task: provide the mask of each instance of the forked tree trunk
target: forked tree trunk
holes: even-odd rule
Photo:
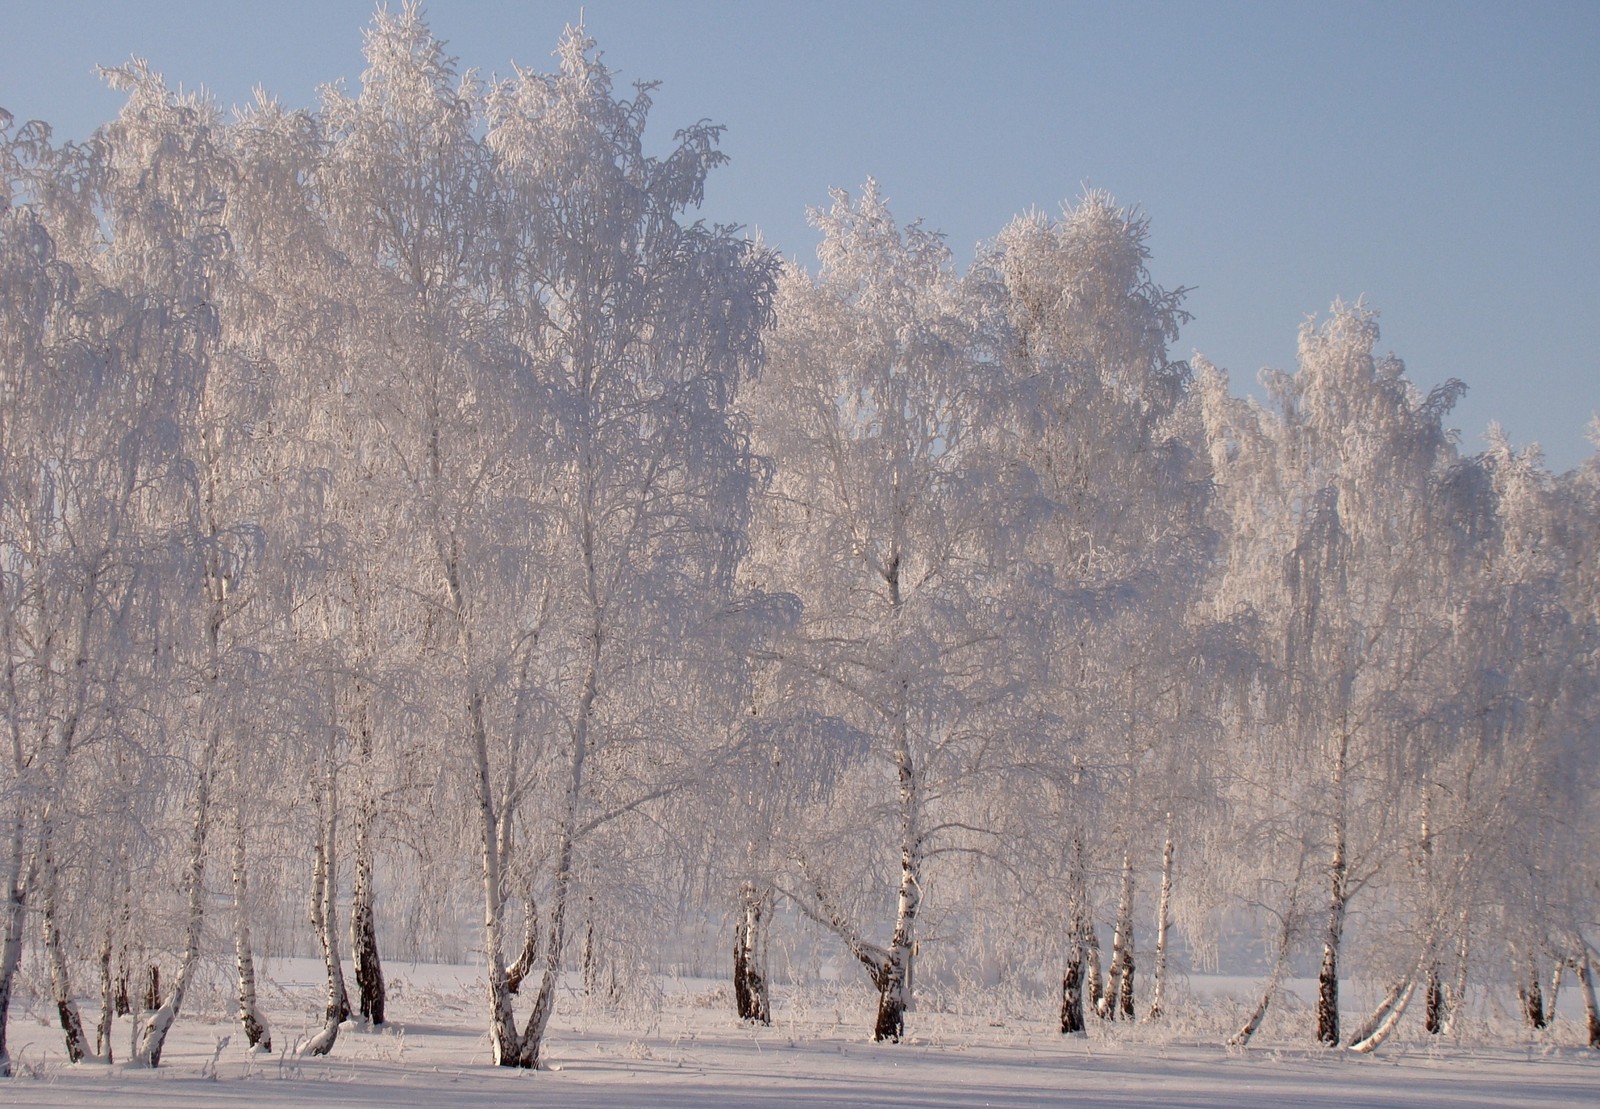
[[[1153,973],[1152,999],[1147,1018],[1151,1021],[1159,1020],[1163,1014],[1164,996],[1167,972],[1167,949],[1171,914],[1170,910],[1172,891],[1173,864],[1175,851],[1173,818],[1170,812],[1167,816],[1163,853],[1161,886],[1158,904],[1157,931]]]
[[[770,997],[766,968],[767,916],[771,900],[770,890],[758,891],[755,883],[747,881],[741,885],[739,914],[735,924],[733,982],[736,1010],[740,1019],[764,1025],[771,1024]]]

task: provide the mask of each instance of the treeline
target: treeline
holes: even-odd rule
[[[812,214],[823,240],[815,273],[693,213],[721,156],[714,125],[648,136],[649,86],[621,95],[581,30],[563,38],[557,71],[486,83],[460,73],[415,9],[374,16],[359,93],[331,87],[315,112],[262,100],[230,119],[135,63],[106,75],[128,98],[121,114],[80,145],[0,115],[0,637],[3,641],[0,1038],[25,952],[48,980],[71,1059],[111,1059],[114,1017],[132,1016],[131,1058],[154,1067],[200,964],[229,948],[246,1041],[271,1046],[253,969],[285,901],[304,903],[327,970],[326,1026],[303,1050],[330,1052],[345,1019],[386,1020],[379,920],[407,896],[409,930],[456,928],[458,895],[472,897],[495,1062],[537,1067],[564,968],[580,965],[590,989],[631,990],[675,920],[732,917],[738,1014],[769,1021],[768,935],[780,905],[836,937],[877,990],[876,1038],[903,1036],[914,974],[1061,974],[1061,1031],[1098,1019],[1163,1019],[1176,949],[1203,966],[1227,934],[1252,933],[1269,973],[1246,1042],[1292,967],[1320,963],[1316,1039],[1371,1051],[1418,999],[1429,1032],[1448,1032],[1469,986],[1513,984],[1529,1024],[1543,1026],[1564,972],[1581,983],[1598,1047],[1594,1000],[1600,461],[1559,477],[1503,441],[1464,457],[1445,426],[1459,383],[1422,395],[1378,348],[1373,314],[1344,304],[1302,330],[1298,371],[1266,378],[1267,403],[1237,400],[1220,369],[1171,359],[1183,296],[1150,280],[1143,219],[1101,195],[1008,224],[963,273],[935,233],[896,222],[873,184]],[[1353,976],[1388,988],[1379,1010],[1345,1027],[1338,985]]]

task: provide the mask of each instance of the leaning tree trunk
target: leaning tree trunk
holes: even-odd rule
[[[1163,1007],[1167,970],[1167,951],[1171,912],[1172,880],[1175,849],[1173,819],[1170,812],[1167,816],[1163,854],[1161,884],[1158,907],[1156,944],[1154,960],[1152,998],[1147,1019],[1154,1021],[1159,1020],[1163,1014]]]
[[[1403,999],[1409,1000],[1416,983],[1416,975],[1408,974],[1393,982],[1384,996],[1366,1020],[1362,1022],[1350,1036],[1349,1046],[1359,1050],[1358,1046],[1372,1037]]]
[[[1289,959],[1292,937],[1291,914],[1286,914],[1276,957],[1258,1003],[1242,1027],[1227,1042],[1229,1047],[1244,1048],[1260,1028],[1268,1012],[1271,1003],[1277,992]]]
[[[771,900],[770,890],[758,890],[754,882],[746,881],[741,885],[739,914],[735,924],[733,981],[736,1009],[740,1019],[764,1025],[771,1024],[770,993],[766,969],[767,916]]]

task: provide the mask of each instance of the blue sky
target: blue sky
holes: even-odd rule
[[[1190,323],[1174,353],[1203,352],[1248,389],[1261,365],[1292,368],[1298,324],[1336,299],[1363,297],[1382,314],[1383,341],[1424,389],[1456,376],[1470,387],[1454,415],[1466,451],[1481,449],[1483,428],[1498,419],[1516,443],[1541,442],[1553,469],[1575,466],[1592,451],[1583,433],[1600,399],[1600,3],[881,3],[433,1],[429,23],[465,66],[506,73],[510,62],[543,69],[565,23],[583,19],[621,80],[661,80],[653,118],[660,136],[703,117],[725,124],[730,164],[712,177],[705,214],[761,229],[771,244],[811,262],[816,241],[804,210],[875,175],[902,221],[918,216],[944,232],[963,263],[1016,212],[1055,208],[1091,185],[1150,216],[1154,274],[1162,284],[1190,286]],[[0,0],[0,106],[81,138],[119,107],[92,70],[139,54],[176,85],[207,87],[225,104],[245,102],[258,84],[293,106],[313,106],[318,85],[341,77],[357,85],[368,0],[308,2]]]

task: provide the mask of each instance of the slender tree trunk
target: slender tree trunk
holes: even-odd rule
[[[1281,915],[1276,952],[1269,977],[1257,1006],[1241,1028],[1228,1042],[1228,1046],[1242,1048],[1246,1047],[1263,1022],[1287,967],[1300,917],[1299,903],[1307,858],[1303,853],[1298,861],[1288,900]]]
[[[754,882],[747,881],[741,885],[739,915],[735,925],[734,988],[737,1013],[741,1019],[764,1025],[771,1024],[770,994],[766,968],[766,953],[768,913],[771,902],[770,890],[758,890]]]
[[[1163,1014],[1164,996],[1167,972],[1168,940],[1174,855],[1175,851],[1173,818],[1170,812],[1167,816],[1163,852],[1161,885],[1158,906],[1157,931],[1153,973],[1152,999],[1147,1019],[1151,1021],[1159,1020]]]
[[[1238,1032],[1227,1042],[1230,1047],[1244,1048],[1260,1028],[1268,1012],[1270,1004],[1278,990],[1287,963],[1291,945],[1292,931],[1286,915],[1286,919],[1276,956],[1267,981],[1257,1005]]]
[[[1333,773],[1332,792],[1335,808],[1333,823],[1333,848],[1328,871],[1329,899],[1322,960],[1318,978],[1317,1039],[1330,1047],[1338,1045],[1340,1040],[1338,962],[1348,898],[1347,886],[1348,876],[1346,850],[1345,804],[1344,798],[1348,737],[1341,721]]]
[[[246,781],[235,780],[236,802],[234,809],[232,855],[232,879],[234,902],[235,950],[239,1007],[238,1017],[249,1048],[270,1052],[272,1048],[270,1028],[259,1009],[249,916],[247,841],[244,810]]]
[[[898,1041],[904,1036],[904,1017],[911,1004],[910,981],[916,923],[921,897],[922,834],[921,827],[921,786],[910,746],[910,694],[908,677],[900,676],[894,718],[894,754],[898,780],[901,874],[897,898],[896,919],[887,955],[886,970],[873,1032],[874,1041]],[[891,557],[886,575],[892,618],[898,628],[903,611],[900,583],[900,556],[897,550]]]
[[[130,949],[132,933],[132,882],[131,869],[125,845],[119,847],[118,859],[122,893],[120,923],[118,928],[115,1003],[115,1016],[133,1015],[132,1000],[129,987],[132,963]]]
[[[331,732],[322,789],[319,799],[319,829],[314,855],[311,923],[318,936],[323,953],[327,988],[324,1028],[306,1044],[304,1051],[311,1055],[327,1055],[335,1045],[341,1023],[351,1015],[338,946],[338,930],[336,920],[337,890],[337,801],[332,737]]]
[[[372,825],[375,818],[376,800],[373,779],[373,740],[365,690],[358,684],[356,691],[357,773],[353,844],[354,849],[350,936],[359,1012],[363,1020],[374,1026],[384,1025],[386,1017],[386,991],[376,935],[373,844]]]
[[[554,899],[547,933],[540,986],[522,1038],[527,1062],[521,1064],[535,1069],[540,1066],[543,1038],[554,1010],[565,937],[565,922],[571,890],[577,833],[577,819],[588,752],[589,727],[592,721],[593,703],[598,692],[598,675],[601,643],[598,616],[591,630],[592,646],[590,665],[580,703],[561,837],[558,844]]]

